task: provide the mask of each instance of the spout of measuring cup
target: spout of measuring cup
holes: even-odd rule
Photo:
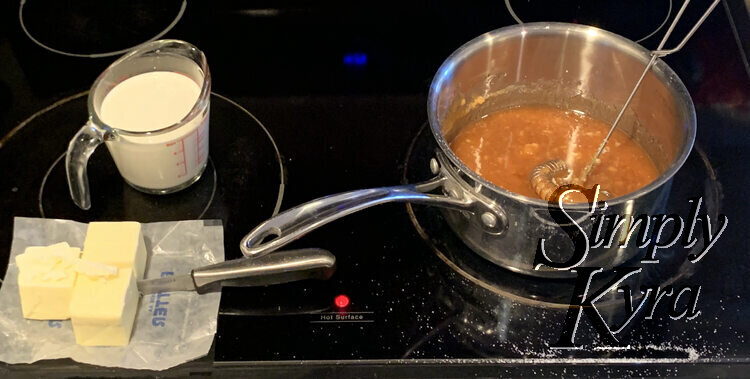
[[[103,142],[106,131],[99,127],[90,120],[77,132],[77,133],[70,142],[68,148],[65,161],[68,185],[73,202],[80,208],[87,211],[91,206],[91,202],[87,172],[87,165],[89,158],[96,148]]]

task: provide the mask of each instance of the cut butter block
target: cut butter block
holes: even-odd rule
[[[139,300],[136,279],[131,268],[119,269],[116,275],[107,277],[80,275],[75,287],[70,305],[70,313],[76,342],[81,345],[88,346],[126,346],[129,341]]]
[[[82,259],[90,261],[113,265],[119,268],[131,268],[135,271],[137,279],[142,279],[144,274],[147,256],[140,223],[134,222],[91,222],[88,227],[83,249]]]
[[[25,249],[24,253],[16,256],[15,261],[19,271],[18,282],[23,318],[42,320],[62,320],[70,318],[69,306],[76,281],[77,273],[74,266],[80,254],[80,249],[71,247],[65,242],[44,247],[40,246],[29,247]]]

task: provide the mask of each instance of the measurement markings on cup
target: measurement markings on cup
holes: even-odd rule
[[[180,160],[176,162],[176,166],[182,165],[183,169],[182,173],[177,175],[177,177],[182,177],[187,175],[187,168],[185,148],[185,138],[188,137],[184,137],[179,140],[167,143],[166,146],[170,147],[179,144],[179,149],[173,152],[173,155],[177,156]]]

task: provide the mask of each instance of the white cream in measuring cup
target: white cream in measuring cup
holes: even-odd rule
[[[189,120],[181,127],[163,134],[134,137],[123,135],[120,141],[107,141],[108,148],[121,174],[126,181],[138,187],[152,189],[162,189],[173,188],[198,175],[205,168],[208,152],[208,118],[197,117]],[[100,116],[103,122],[112,128],[134,132],[149,132],[159,130],[180,122],[187,115],[198,100],[201,88],[191,78],[178,73],[166,71],[155,71],[137,75],[127,79],[114,87],[105,97],[101,105]],[[152,166],[147,170],[143,170],[144,166]]]

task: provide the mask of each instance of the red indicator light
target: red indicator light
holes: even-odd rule
[[[348,296],[341,294],[343,295],[339,295],[334,298],[334,304],[339,308],[343,308],[347,307],[350,303],[350,300]]]

